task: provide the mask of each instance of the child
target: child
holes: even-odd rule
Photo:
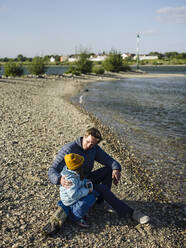
[[[61,173],[61,175],[66,177],[66,181],[67,180],[72,182],[72,185],[70,187],[66,188],[61,185],[60,188],[60,197],[63,204],[69,208],[69,215],[72,220],[82,227],[87,227],[89,226],[85,219],[86,214],[87,214],[89,209],[92,207],[96,200],[96,193],[97,192],[93,191],[93,186],[92,182],[87,179],[84,179],[83,174],[82,164],[84,163],[84,157],[74,153],[70,153],[70,154],[65,155],[64,159],[66,164],[63,169]]]

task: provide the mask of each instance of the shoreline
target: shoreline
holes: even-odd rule
[[[142,72],[144,71],[136,72],[132,71],[130,72],[111,73],[108,73],[101,75],[90,74],[81,76],[63,76],[66,78],[72,78],[76,80],[80,79],[83,80],[88,80],[88,82],[103,81],[105,78],[106,80],[107,81],[116,80],[128,78],[152,78],[171,77],[186,77],[186,74],[176,73],[175,74],[171,73],[152,73]]]
[[[186,66],[186,64],[175,64],[177,65],[171,64],[163,64],[157,65],[159,64],[155,65],[151,64],[152,65],[149,64],[145,64],[147,65],[139,65],[139,67],[141,67],[145,66],[143,67],[148,66],[155,67],[168,66],[166,67],[171,66],[175,66],[173,67],[180,66]],[[133,65],[131,66],[135,66],[137,65]]]
[[[47,78],[62,79],[68,80],[72,80],[73,84],[73,90],[70,94],[69,91],[66,96],[64,96],[67,101],[71,102],[70,99],[71,98],[84,90],[87,84],[102,81],[102,82],[106,81],[107,82],[111,81],[115,81],[123,79],[132,78],[148,78],[175,77],[186,77],[186,74],[170,74],[160,73],[154,74],[156,73],[136,72],[125,72],[121,73],[109,73],[102,75],[98,75],[92,74],[77,76],[72,75],[54,76],[47,76]]]
[[[181,248],[183,240],[183,223],[180,217],[180,206],[161,198],[161,192],[156,191],[155,186],[149,184],[143,176],[143,182],[137,178],[141,171],[135,169],[139,163],[126,147],[122,150],[117,138],[111,129],[107,128],[98,120],[85,111],[72,104],[70,100],[72,96],[84,90],[87,84],[99,81],[119,80],[121,76],[115,74],[107,78],[88,76],[69,78],[64,77],[32,78],[14,78],[0,79],[0,88],[2,96],[0,100],[3,116],[0,136],[3,159],[1,177],[3,197],[1,202],[2,226],[1,230],[3,247],[47,247],[51,246],[72,247],[110,247],[110,241],[114,247],[136,247],[160,247]],[[128,222],[124,219],[120,219],[115,215],[111,215],[95,212],[94,220],[90,231],[84,232],[76,226],[67,221],[62,230],[51,238],[47,239],[41,235],[40,231],[43,225],[56,208],[56,203],[59,196],[58,187],[52,185],[47,179],[47,172],[49,167],[62,145],[73,140],[83,134],[84,130],[95,124],[103,133],[104,140],[101,144],[106,152],[107,152],[122,164],[122,175],[119,187],[113,186],[112,190],[121,199],[125,199],[128,204],[149,214],[151,218],[151,223],[143,226]],[[95,167],[99,167],[96,162]]]

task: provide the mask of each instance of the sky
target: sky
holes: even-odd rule
[[[16,58],[18,54],[28,57],[51,55],[68,55],[83,50],[96,53],[108,52],[113,49],[122,53],[127,52],[136,53],[137,45],[137,36],[139,33],[139,54],[146,54],[153,51],[165,53],[171,51],[186,52],[186,0],[0,0],[0,57]]]

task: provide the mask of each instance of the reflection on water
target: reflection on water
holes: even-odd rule
[[[185,74],[186,76],[186,66],[162,66],[164,65],[156,66],[146,66],[140,65],[140,68],[138,69],[145,71],[149,73],[166,73],[164,74],[168,73]],[[137,69],[136,66],[131,66],[132,69]]]
[[[136,154],[143,159],[144,165],[157,174],[157,178],[165,188],[171,187],[175,194],[181,195],[182,188],[184,167],[186,160],[185,154],[186,148],[186,77],[174,78],[149,78],[125,79],[113,82],[101,82],[91,85],[88,92],[84,93],[82,105],[87,110],[95,115],[110,127],[114,128],[122,140],[130,146],[132,146]]]
[[[186,76],[186,66],[181,66],[177,65],[179,66],[140,66],[140,70],[142,70],[148,73],[168,73],[185,74]],[[47,66],[46,74],[51,75],[61,75],[66,71],[68,70],[68,66],[64,66],[58,65],[60,66]],[[3,66],[1,67],[0,68],[0,75],[2,75],[4,74],[4,70]],[[29,74],[28,70],[26,66],[24,66],[24,74]],[[137,69],[136,66],[132,66],[130,67],[134,70]]]
[[[68,67],[66,66],[46,66],[46,72],[44,72],[48,75],[61,75],[68,70]],[[27,66],[25,66],[23,67],[24,75],[28,75],[29,74],[29,70],[28,70]],[[4,67],[2,67],[4,66],[0,67],[0,75],[3,75],[4,73]]]

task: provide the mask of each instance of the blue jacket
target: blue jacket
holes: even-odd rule
[[[60,183],[61,174],[60,174],[62,170],[65,165],[64,156],[67,154],[72,153],[76,153],[83,156],[85,160],[84,161],[83,165],[84,173],[85,177],[88,177],[94,166],[94,161],[96,161],[102,165],[111,167],[112,169],[116,169],[121,171],[121,167],[119,163],[110,156],[97,145],[93,146],[91,149],[85,150],[82,147],[82,136],[75,141],[66,144],[62,147],[57,156],[51,167],[50,167],[48,172],[49,180],[54,184],[59,185]]]
[[[89,190],[86,186],[87,179],[82,180],[81,182],[80,177],[80,176],[77,172],[70,170],[65,166],[64,167],[61,173],[62,176],[65,175],[67,180],[72,182],[72,186],[71,187],[67,189],[62,186],[60,186],[60,196],[61,200],[65,206],[69,206],[73,204],[83,197],[89,194]]]

